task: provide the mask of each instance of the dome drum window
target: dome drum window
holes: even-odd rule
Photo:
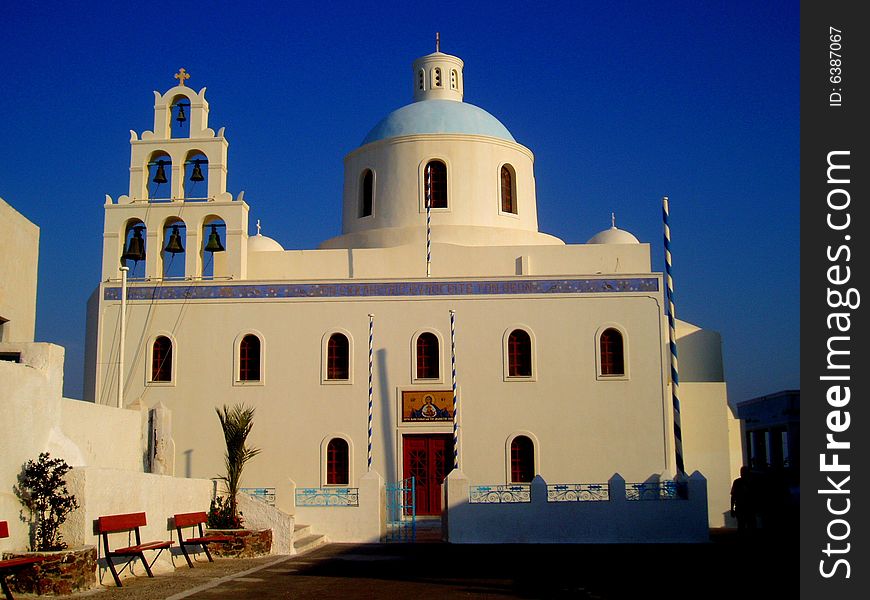
[[[517,215],[516,181],[516,177],[513,168],[509,165],[503,165],[500,170],[500,184],[501,212]]]
[[[434,160],[427,163],[424,173],[425,180],[424,184],[425,192],[425,200],[430,208],[448,208],[447,166],[444,162],[438,160]]]
[[[372,169],[366,169],[362,174],[360,186],[359,213],[360,218],[371,216],[373,214],[374,186],[374,177]]]

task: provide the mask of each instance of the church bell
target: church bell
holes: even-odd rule
[[[157,168],[156,173],[152,181],[155,183],[160,184],[168,182],[165,171],[165,167],[166,161],[162,160],[157,160]]]
[[[143,226],[138,225],[133,228],[134,232],[133,237],[130,238],[126,249],[121,256],[121,260],[125,262],[131,260],[135,262],[145,260],[145,244],[142,235]]]
[[[202,159],[197,159],[193,161],[193,165],[194,164],[190,180],[194,182],[200,182],[204,180],[204,176],[201,167]]]
[[[211,232],[204,250],[208,252],[220,252],[225,250],[225,249],[221,242],[217,229],[216,225],[211,225]]]
[[[171,235],[170,233],[169,239],[164,249],[164,252],[175,254],[184,252],[178,225],[173,225]]]
[[[178,112],[176,120],[180,126],[187,120],[184,109],[184,105],[178,103]]]

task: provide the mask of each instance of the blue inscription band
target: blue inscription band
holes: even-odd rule
[[[472,281],[409,281],[372,283],[354,282],[350,283],[253,285],[197,282],[184,284],[136,285],[128,287],[127,300],[175,300],[194,299],[198,300],[260,298],[322,298],[381,297],[525,295],[523,294],[551,294],[659,292],[658,278],[644,278],[600,279],[550,279],[511,281],[494,280]],[[104,301],[120,301],[120,287],[107,287],[104,291]]]

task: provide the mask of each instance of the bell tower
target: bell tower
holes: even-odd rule
[[[106,195],[103,255],[103,280],[118,278],[119,260],[133,267],[131,279],[161,280],[240,279],[245,278],[248,206],[242,199],[243,191],[235,200],[227,190],[228,145],[223,126],[217,133],[209,127],[209,105],[205,98],[205,86],[197,92],[186,84],[191,75],[181,68],[174,76],[178,83],[163,94],[154,90],[154,128],[139,135],[130,130],[131,157],[128,195],[122,195],[115,201]]]

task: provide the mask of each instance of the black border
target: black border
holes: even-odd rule
[[[870,292],[866,285],[870,254],[868,250],[868,178],[868,112],[870,108],[866,84],[870,70],[870,23],[859,14],[860,2],[827,1],[801,2],[801,134],[800,167],[801,200],[801,498],[800,569],[801,598],[851,599],[868,597],[870,565],[867,554],[867,495],[858,489],[867,489],[868,431],[868,381],[870,373],[863,348],[870,344],[865,302],[870,304]],[[827,373],[828,337],[834,335],[849,335],[850,378],[851,401],[841,409],[850,411],[850,427],[836,438],[850,443],[852,448],[841,453],[840,461],[850,465],[850,480],[844,487],[849,489],[850,511],[840,518],[829,514],[825,501],[833,496],[818,492],[830,487],[825,478],[830,474],[839,482],[842,474],[821,472],[819,455],[825,451],[829,405],[825,395],[831,383],[819,380]],[[847,210],[851,219],[848,231],[835,231],[827,226],[828,193],[839,185],[827,183],[828,152],[848,149],[851,178],[847,186],[851,200]],[[842,542],[832,542],[832,547],[850,545],[849,553],[829,558],[822,552],[828,542],[827,525],[835,517],[849,521],[850,533]],[[830,308],[827,299],[827,288],[856,288],[862,295],[861,304],[853,310]],[[830,26],[842,30],[842,82],[830,82]],[[828,330],[827,317],[831,312],[850,312],[851,326],[847,334]],[[832,286],[828,281],[828,268],[835,264],[850,267],[851,278],[847,284]],[[844,577],[846,569],[842,564],[830,579],[820,575],[820,561],[825,560],[825,569],[830,571],[837,557],[846,559],[850,565],[849,579]],[[833,254],[844,243],[851,248],[851,260],[845,262],[845,250],[838,261],[828,260],[828,247]],[[830,106],[829,93],[839,90],[843,95],[841,106]],[[840,523],[833,531],[840,535],[846,528]],[[837,506],[843,506],[845,495],[836,497]]]

